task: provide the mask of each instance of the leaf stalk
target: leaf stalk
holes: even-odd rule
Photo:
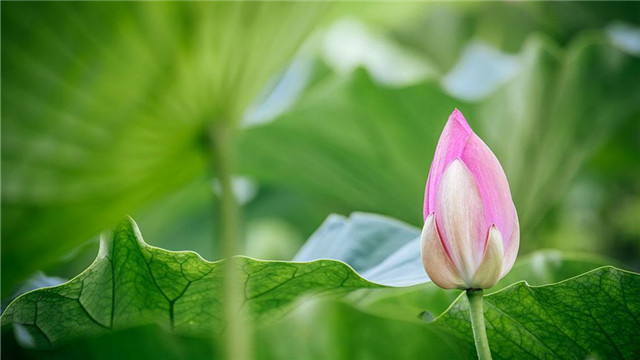
[[[211,133],[211,151],[214,174],[220,185],[220,191],[218,197],[219,216],[218,227],[221,255],[225,262],[223,283],[224,295],[224,314],[226,325],[223,335],[225,358],[234,360],[251,359],[251,342],[248,324],[243,317],[242,306],[244,301],[242,285],[243,281],[243,275],[233,260],[233,256],[239,255],[241,236],[240,209],[233,190],[232,178],[233,170],[233,153],[234,130],[233,125],[223,125],[213,129]]]

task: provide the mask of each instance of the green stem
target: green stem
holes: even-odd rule
[[[488,341],[484,322],[483,303],[483,289],[468,289],[466,292],[469,303],[470,315],[474,339],[479,360],[491,360],[492,358]]]
[[[239,254],[241,236],[240,215],[239,206],[233,192],[231,175],[233,174],[233,126],[221,126],[214,129],[211,134],[211,142],[212,160],[216,178],[220,184],[219,205],[219,217],[218,228],[221,254],[223,259],[226,259],[225,264],[223,283],[224,293],[224,313],[226,325],[223,335],[225,354],[226,359],[250,359],[251,342],[248,324],[243,317],[242,308],[243,300],[243,274],[231,257]]]

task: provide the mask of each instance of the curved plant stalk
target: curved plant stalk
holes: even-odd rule
[[[232,260],[233,256],[239,254],[241,234],[239,206],[233,192],[231,176],[233,172],[233,151],[234,128],[232,124],[222,124],[211,131],[211,143],[212,159],[215,176],[220,185],[220,192],[218,196],[219,218],[219,230],[220,252],[223,259],[229,259],[225,263],[223,286],[224,292],[224,317],[227,325],[222,337],[226,359],[251,359],[251,343],[249,324],[243,317],[242,308],[243,299],[242,278],[239,269]]]
[[[468,289],[466,292],[469,303],[470,316],[475,344],[479,360],[491,360],[492,358],[488,341],[484,322],[483,301],[483,289]]]

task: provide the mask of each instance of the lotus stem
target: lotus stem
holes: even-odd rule
[[[466,291],[469,304],[470,316],[475,344],[479,360],[491,360],[492,358],[488,342],[484,320],[483,303],[483,289],[470,289]]]

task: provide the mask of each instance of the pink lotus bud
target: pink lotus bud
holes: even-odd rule
[[[461,112],[456,109],[450,116],[437,145],[426,186],[424,209],[425,222],[421,240],[422,258],[425,269],[432,281],[442,288],[479,289],[490,288],[512,268],[519,246],[519,224],[506,176],[498,160],[488,147],[471,129]]]

